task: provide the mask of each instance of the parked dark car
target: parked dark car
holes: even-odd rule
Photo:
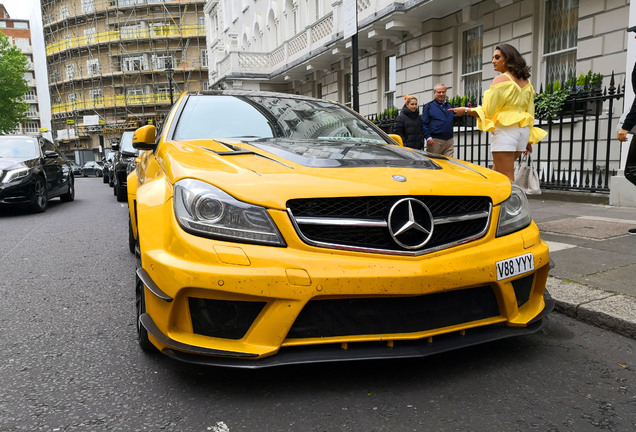
[[[81,171],[82,167],[75,162],[73,161],[69,161],[69,163],[71,167],[73,175],[81,175]]]
[[[11,206],[21,206],[29,208],[34,212],[42,212],[46,210],[49,199],[59,196],[61,200],[66,202],[74,200],[74,179],[70,164],[61,154],[53,143],[42,137],[20,136],[0,136],[0,205]]]
[[[102,177],[103,175],[103,167],[100,165],[95,161],[88,161],[90,162],[86,162],[82,168],[81,172],[83,177],[92,176],[98,177]]]
[[[114,194],[119,202],[123,202],[127,200],[127,176],[134,168],[135,160],[138,155],[138,151],[132,146],[133,131],[123,133],[119,144],[115,144],[110,148],[116,150],[113,162],[113,180]]]
[[[106,157],[102,159],[103,169],[103,183],[108,183],[112,187],[113,185],[112,180],[113,164],[113,160],[115,155],[113,151],[106,156]]]

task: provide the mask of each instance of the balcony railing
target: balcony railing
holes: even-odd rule
[[[271,52],[248,52],[241,50],[231,51],[217,63],[216,69],[219,80],[233,73],[253,73],[257,71],[264,74],[268,74],[283,66],[309,53],[314,49],[324,46],[326,40],[334,36],[336,32],[334,25],[333,13],[329,13],[303,32],[286,41]]]
[[[86,47],[93,45],[115,42],[123,40],[155,39],[169,37],[181,38],[186,37],[205,37],[205,26],[202,24],[194,25],[172,26],[159,26],[148,28],[139,29],[113,30],[87,35],[71,37],[60,41],[51,43],[46,46],[46,54],[49,55],[75,48]]]
[[[153,104],[157,105],[164,104],[170,104],[170,97],[169,93],[157,93],[137,95],[121,95],[100,97],[76,100],[75,101],[56,104],[52,105],[51,110],[53,115],[77,111],[90,110],[101,108],[110,108]]]
[[[613,74],[609,87],[590,96],[574,96],[566,100],[562,110],[557,118],[545,120],[537,119],[536,126],[545,129],[549,134],[540,143],[533,146],[533,161],[539,172],[542,189],[563,190],[583,192],[609,193],[609,183],[610,177],[617,174],[621,163],[621,145],[616,139],[616,127],[619,117],[614,115],[617,110],[618,101],[624,97],[619,84],[618,91],[614,86]],[[479,131],[476,127],[476,120],[469,116],[459,117],[455,129],[455,157],[482,166],[491,167],[492,163],[489,148],[490,134]],[[392,133],[396,118],[379,118],[375,115],[367,117],[387,133]]]

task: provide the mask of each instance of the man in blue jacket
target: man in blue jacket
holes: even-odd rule
[[[434,100],[424,105],[421,116],[423,127],[423,133],[426,144],[426,151],[452,157],[454,153],[453,126],[453,119],[454,113],[448,110],[454,107],[446,100],[446,93],[447,87],[443,84],[437,84],[434,88]]]

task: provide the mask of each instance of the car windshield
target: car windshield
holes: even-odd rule
[[[272,138],[286,138],[298,140],[313,140],[388,143],[375,129],[351,112],[336,104],[327,101],[267,96],[194,95],[189,98],[180,117],[174,133],[174,139],[183,140],[194,139],[229,138],[245,141]]]
[[[0,157],[7,158],[34,158],[39,157],[39,149],[37,139],[26,137],[16,137],[2,136],[0,139]]]

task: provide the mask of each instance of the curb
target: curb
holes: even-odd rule
[[[595,326],[632,338],[636,339],[636,299],[620,294],[599,289],[549,276],[546,286],[550,294],[555,301],[555,311]]]

